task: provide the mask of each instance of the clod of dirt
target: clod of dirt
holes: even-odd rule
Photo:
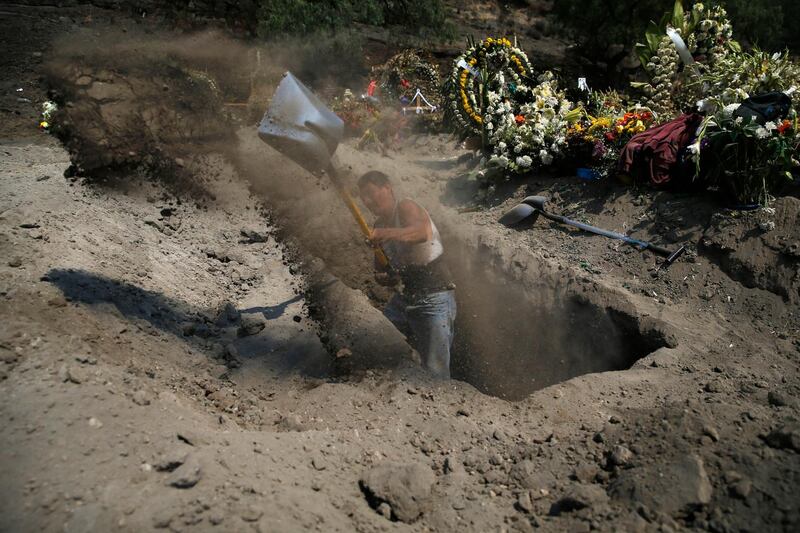
[[[557,516],[563,513],[567,513],[583,509],[596,507],[608,503],[609,498],[605,490],[600,485],[578,485],[573,487],[561,498],[552,504],[549,514],[553,516]]]
[[[189,456],[184,463],[174,470],[166,480],[166,484],[175,488],[186,489],[194,487],[202,478],[202,468],[198,459],[194,456]]]
[[[239,337],[251,336],[257,334],[266,327],[266,322],[261,318],[253,316],[243,316],[237,333]]]
[[[428,467],[418,464],[382,464],[372,468],[361,479],[359,483],[371,507],[377,510],[384,504],[388,504],[391,509],[391,515],[394,519],[407,523],[411,523],[417,520],[424,512],[430,508],[431,501],[431,489],[436,480],[433,472]],[[387,512],[384,505],[383,510]]]
[[[765,442],[772,447],[780,449],[791,449],[800,453],[800,424],[794,423],[786,425],[773,430],[764,437]]]
[[[634,504],[643,504],[653,510],[674,516],[682,512],[708,504],[711,500],[713,489],[702,460],[696,455],[689,455],[670,462],[657,464],[623,471],[610,487],[610,493],[615,499]]]
[[[328,273],[321,271],[314,275],[310,290],[313,295],[315,318],[319,319],[323,329],[322,337],[330,354],[341,354],[336,358],[337,370],[343,374],[370,368],[399,368],[412,365],[414,353],[403,336],[380,311],[374,308],[367,297],[360,291],[348,287]]]

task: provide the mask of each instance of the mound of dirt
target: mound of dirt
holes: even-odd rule
[[[222,114],[223,94],[215,78],[200,68],[205,57],[190,54],[181,46],[173,46],[172,50],[154,50],[152,44],[127,40],[99,48],[95,42],[90,49],[84,41],[67,41],[61,43],[45,67],[50,91],[60,108],[53,117],[54,131],[69,151],[76,173],[90,176],[115,170],[142,167],[164,174],[181,172],[181,159],[194,152],[197,145],[228,144],[232,137],[232,127]]]

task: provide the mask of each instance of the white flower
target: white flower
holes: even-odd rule
[[[502,141],[497,144],[499,150],[503,151],[507,148],[507,144],[506,143]]]
[[[699,112],[704,113],[712,113],[716,111],[716,104],[711,101],[712,100],[706,99],[696,101],[696,105]]]
[[[542,149],[539,153],[539,157],[543,164],[546,165],[550,165],[553,161],[553,156],[546,151],[547,150]]]
[[[492,130],[494,126],[493,125],[491,122],[487,122],[485,126],[487,130]]]
[[[739,125],[741,125],[743,121],[743,117],[739,116],[734,119],[734,124]]]
[[[772,131],[777,129],[778,125],[771,121],[769,121],[765,123],[764,127],[767,131],[772,132]]]
[[[740,105],[739,103],[733,103],[727,105],[723,108],[723,112],[726,117],[732,117],[734,112],[737,110]]]
[[[762,139],[769,137],[769,132],[766,128],[762,127],[760,127],[756,129],[755,133],[757,138]]]
[[[522,168],[526,168],[530,167],[532,163],[532,159],[529,156],[525,155],[526,156],[517,157],[515,161],[516,165]]]
[[[689,145],[687,148],[689,152],[692,156],[697,156],[700,152],[700,142],[698,141]]]

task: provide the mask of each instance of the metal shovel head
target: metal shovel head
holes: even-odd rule
[[[545,211],[545,203],[547,202],[547,198],[542,196],[529,196],[524,199],[522,203],[529,205],[541,211]]]
[[[306,169],[313,173],[325,170],[343,135],[344,123],[337,115],[327,108],[323,102],[289,72],[287,72],[276,90],[269,107],[258,128],[259,137],[268,144],[287,156]]]
[[[523,203],[516,206],[502,216],[499,220],[500,223],[506,226],[512,226],[517,224],[535,213],[539,213],[537,209],[525,203]]]

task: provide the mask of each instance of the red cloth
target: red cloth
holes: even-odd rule
[[[371,80],[368,86],[367,91],[368,96],[374,96],[375,89],[377,84],[375,80]]]
[[[685,114],[671,121],[649,129],[632,137],[621,152],[618,164],[618,172],[630,175],[636,179],[645,179],[656,185],[664,184],[670,181],[681,152],[690,143],[703,117],[698,114]]]

